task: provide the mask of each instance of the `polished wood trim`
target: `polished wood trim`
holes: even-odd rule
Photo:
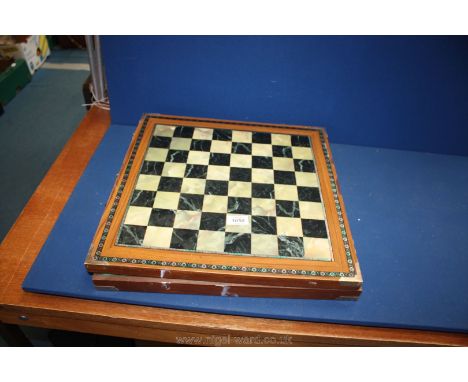
[[[468,346],[468,335],[455,333],[368,327],[336,324],[316,323],[222,315],[133,306],[93,301],[87,301],[60,297],[44,296],[55,298],[55,306],[49,304],[48,309],[4,306],[0,307],[0,320],[9,323],[106,335],[173,343],[177,343],[180,337],[238,336],[247,337],[291,336],[291,345],[302,346],[318,345],[349,346],[398,346],[407,345],[420,346],[424,345],[437,346]],[[75,309],[71,307],[76,301],[78,304]],[[86,309],[83,309],[82,302],[87,303]],[[66,306],[58,305],[62,301]]]
[[[163,269],[158,267],[142,266],[138,268],[129,268],[127,264],[120,264],[118,263],[111,266],[107,264],[96,266],[93,264],[87,264],[88,271],[95,273],[106,273],[120,275],[130,275],[146,277],[167,277],[175,279],[184,279],[198,281],[227,282],[245,282],[254,283],[260,285],[267,285],[284,286],[284,278],[279,277],[275,277],[276,275],[257,277],[253,274],[248,277],[242,278],[243,272],[217,273],[209,273],[209,279],[203,269],[196,269],[187,271],[169,267]],[[322,280],[319,284],[317,281],[297,278],[288,278],[288,287],[298,287],[307,288],[316,287],[333,288],[337,281],[331,280]],[[340,289],[358,289],[362,286],[360,282],[347,282],[341,284]]]
[[[358,289],[304,288],[249,284],[239,284],[235,283],[199,281],[175,279],[149,277],[127,276],[106,274],[93,274],[93,282],[96,287],[106,290],[119,291],[132,291],[202,295],[209,295],[231,297],[252,297],[275,298],[324,299],[357,299],[362,290]]]
[[[51,167],[3,241],[0,246],[0,289],[0,297],[3,301],[4,294],[9,292],[8,286],[17,282],[18,272],[21,277],[20,284],[26,274],[38,251],[45,241],[59,215],[69,198],[75,186],[94,152],[108,128],[110,121],[109,113],[99,109],[93,108],[85,117]]]
[[[177,343],[177,336],[197,336],[208,339],[213,336],[292,336],[292,345],[449,345],[468,346],[468,334],[318,323],[256,318],[182,311],[46,295],[24,292],[21,287],[23,280],[49,234],[59,215],[106,130],[110,120],[108,112],[92,108],[61,153],[31,198],[20,216],[0,246],[0,321],[5,323],[117,336],[153,341]]]

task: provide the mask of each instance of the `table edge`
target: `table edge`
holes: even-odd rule
[[[176,343],[179,336],[251,336],[291,336],[293,345],[449,345],[468,346],[468,334],[460,333],[348,325],[248,317],[139,306],[29,293],[22,290],[21,284],[69,198],[81,175],[110,125],[110,113],[93,107],[86,115],[39,185],[0,246],[0,321],[5,323],[110,335],[147,340]],[[45,204],[57,183],[65,189],[61,199],[52,201],[47,214],[41,215],[36,206]],[[70,163],[65,160],[78,153],[82,154],[80,160]],[[28,218],[41,224],[34,227],[28,225]],[[18,256],[7,256],[12,251],[17,252]]]

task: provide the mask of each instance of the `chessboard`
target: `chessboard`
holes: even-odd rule
[[[147,115],[142,119],[132,142],[93,243],[86,263],[87,269],[98,274],[111,273],[127,276],[161,277],[192,282],[239,282],[243,285],[271,285],[278,279],[277,287],[300,287],[338,290],[340,284],[360,291],[361,277],[340,195],[325,133],[322,129],[164,116]]]
[[[158,248],[242,255],[299,258],[326,261],[332,260],[332,251],[329,243],[324,210],[309,137],[286,134],[202,128],[186,126],[156,125],[120,230],[117,244],[145,248]]]

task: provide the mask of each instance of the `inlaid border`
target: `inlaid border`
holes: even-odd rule
[[[325,160],[333,196],[335,207],[338,217],[341,236],[345,250],[346,260],[348,267],[348,272],[335,272],[294,269],[284,269],[261,267],[238,266],[222,265],[210,265],[197,263],[138,259],[134,259],[102,256],[102,249],[106,240],[117,208],[134,162],[135,157],[150,119],[154,118],[170,120],[183,120],[189,122],[194,122],[224,124],[244,126],[278,128],[278,125],[243,122],[220,121],[205,119],[183,118],[166,116],[154,114],[146,114],[142,125],[139,131],[133,147],[121,181],[111,207],[109,214],[106,219],[104,229],[93,257],[94,261],[102,261],[116,263],[179,267],[191,269],[207,269],[229,271],[259,273],[266,273],[286,275],[318,276],[325,277],[356,277],[356,272],[355,265],[351,254],[351,250],[347,231],[344,223],[343,210],[339,198],[337,185],[333,170],[329,152],[326,143],[325,137],[321,129],[300,127],[295,129],[300,129],[319,132],[320,141]]]

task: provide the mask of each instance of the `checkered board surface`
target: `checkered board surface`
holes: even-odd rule
[[[156,125],[139,174],[139,175],[117,238],[117,245],[137,247],[182,250],[197,252],[259,256],[298,258],[314,260],[332,261],[332,253],[328,235],[318,178],[316,174],[313,153],[309,137],[294,135],[181,126]]]

